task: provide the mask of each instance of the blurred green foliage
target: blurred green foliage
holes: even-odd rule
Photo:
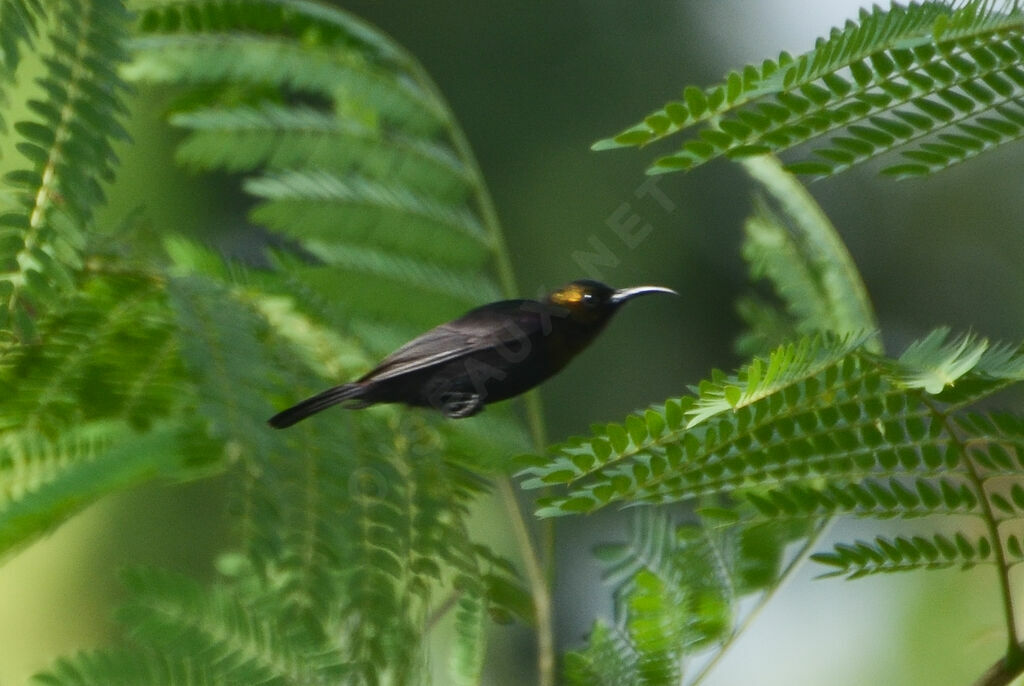
[[[678,316],[665,320],[635,311],[567,372],[544,387],[550,434],[557,439],[582,432],[590,421],[622,418],[631,409],[673,396],[715,367],[736,367],[732,345],[741,325],[732,305],[747,286],[737,244],[749,210],[749,182],[731,165],[715,163],[683,178],[644,179],[644,155],[591,153],[588,146],[676,95],[681,84],[713,84],[730,68],[781,47],[803,51],[827,26],[814,25],[791,46],[781,46],[767,17],[792,17],[807,8],[732,0],[637,6],[603,1],[509,6],[485,3],[434,3],[428,9],[395,2],[346,2],[345,7],[375,23],[413,55],[437,81],[477,156],[507,232],[508,252],[525,296],[580,276],[597,276],[617,285],[665,283],[687,294]],[[325,376],[344,376],[413,332],[499,290],[492,279],[473,281],[467,273],[439,310],[403,307],[410,320],[383,333],[357,321],[379,315],[392,299],[384,297],[355,316],[329,296],[381,291],[344,272],[361,254],[309,245],[341,271],[286,284],[311,311],[297,311],[256,293],[268,286],[256,276],[223,266],[220,255],[265,267],[265,244],[279,245],[244,218],[254,201],[241,190],[238,173],[273,161],[274,150],[252,153],[258,140],[231,139],[194,113],[167,122],[167,113],[195,107],[211,94],[200,87],[186,97],[140,82],[118,119],[133,141],[85,139],[96,166],[78,172],[91,178],[106,174],[108,142],[121,160],[106,206],[89,196],[75,219],[99,228],[95,244],[61,247],[72,269],[81,254],[97,255],[101,265],[168,252],[176,270],[203,277],[175,281],[168,301],[145,300],[143,326],[127,326],[111,317],[103,334],[130,352],[158,346],[171,312],[197,334],[184,352],[191,373],[209,384],[177,393],[182,368],[155,366],[150,372],[166,377],[170,395],[153,394],[140,403],[100,391],[117,365],[101,357],[66,365],[95,415],[124,414],[126,426],[91,428],[130,433],[176,402],[205,410],[231,406],[215,372],[203,368],[218,358],[217,341],[225,337],[251,346],[230,348],[237,370],[219,378],[269,386],[267,396],[281,399]],[[1021,157],[1013,145],[929,180],[896,185],[878,178],[870,165],[810,187],[846,242],[868,288],[887,345],[898,350],[941,323],[1005,339],[1019,339],[1024,300],[1002,295],[1021,292]],[[152,563],[208,579],[213,555],[235,541],[217,504],[253,471],[197,485],[161,486],[108,503],[3,568],[0,624],[49,638],[34,646],[0,639],[0,682],[15,681],[46,666],[53,655],[111,639],[107,598],[121,593],[112,585],[113,567]],[[599,583],[588,546],[626,537],[624,517],[614,516],[558,523],[558,594],[560,647],[576,647],[595,615],[612,615],[612,603],[586,591]],[[18,81],[4,85],[6,127],[29,116],[49,46],[43,25],[34,48],[5,42],[5,65],[20,59]],[[304,228],[287,205],[287,193],[340,192],[338,188],[273,175],[248,187],[276,207],[255,216],[301,239]],[[515,421],[458,436],[381,412],[367,422],[453,445],[468,455],[496,434],[523,445]],[[305,357],[300,364],[273,356],[261,369],[283,364],[289,378],[268,378],[246,367],[262,346],[288,346],[262,324],[264,320],[303,331]],[[509,640],[490,657],[489,679],[500,673],[516,684],[528,679],[532,639],[521,629],[498,628]],[[216,437],[252,441],[268,402],[249,396],[233,409],[252,422],[218,434],[232,416],[212,414]],[[910,604],[912,625],[937,625],[953,603],[935,603],[932,616],[914,593],[929,593],[928,583],[890,586]],[[176,577],[134,580],[135,590],[150,599],[199,593]],[[273,117],[274,111],[248,107],[265,93],[249,84],[217,95],[239,115]],[[477,509],[471,533],[505,551],[506,521]],[[176,454],[145,447],[155,462],[145,476],[170,468],[176,478],[207,474],[211,465],[161,461]],[[14,600],[60,566],[73,572],[50,582],[55,591],[26,606]],[[880,615],[904,612],[879,584],[867,590],[832,585],[832,594],[878,593]],[[954,599],[989,598],[990,577],[971,573]],[[481,607],[470,593],[458,620],[464,636],[480,630]],[[47,398],[45,420],[67,421],[78,396]],[[285,166],[309,154],[324,154],[323,165],[349,165],[329,143],[276,161]],[[93,300],[83,309],[55,313],[81,322],[104,321]],[[462,643],[458,673],[479,670],[473,644]],[[634,602],[672,591],[646,575]],[[90,286],[113,297],[146,289],[97,281]],[[995,630],[985,649],[971,654],[976,665],[991,659],[1002,639]],[[224,608],[219,590],[182,613]],[[6,146],[0,165],[15,170],[28,159]],[[314,323],[319,318],[346,331],[352,317],[354,342]],[[26,356],[6,359],[30,379],[35,360]],[[4,405],[5,416],[34,401],[27,393]],[[818,632],[831,640],[846,622],[841,617]],[[0,3],[0,26],[8,27],[14,1]],[[417,464],[399,455],[387,466],[401,472]],[[907,652],[917,652],[921,634],[908,630]],[[19,334],[33,334],[32,318],[20,315]],[[464,472],[430,461],[415,469]],[[303,34],[308,46],[330,39],[313,31]],[[833,23],[856,14],[835,4]],[[963,683],[963,674],[942,673],[943,683]],[[299,274],[304,266],[281,257],[279,263]],[[250,158],[232,154],[231,146],[247,146]],[[166,231],[189,239],[165,245]],[[136,613],[137,625],[149,630],[144,609]],[[51,380],[39,375],[33,386],[44,391]],[[265,556],[276,542],[255,540]],[[331,437],[350,442],[351,426]],[[207,324],[220,316],[229,321],[223,329]],[[375,167],[383,177],[389,169],[386,158]],[[705,634],[720,637],[725,629],[714,625]],[[118,311],[135,317],[130,301]],[[678,637],[692,630],[679,620]],[[374,124],[363,110],[354,119]],[[294,483],[277,497],[294,496]],[[867,680],[850,672],[850,684]],[[392,261],[391,274],[407,267]],[[426,272],[419,283],[437,283]]]

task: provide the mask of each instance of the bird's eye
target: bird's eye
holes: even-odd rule
[[[583,305],[588,306],[593,306],[597,304],[597,298],[595,294],[587,292],[583,294],[581,300]]]

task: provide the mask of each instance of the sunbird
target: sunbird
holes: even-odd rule
[[[455,320],[440,325],[403,345],[358,380],[325,390],[269,418],[270,426],[282,429],[336,404],[353,410],[380,403],[395,403],[434,408],[451,418],[469,417],[481,411],[486,404],[508,399],[530,390],[563,369],[574,356],[587,347],[624,303],[638,296],[657,293],[679,294],[668,288],[653,285],[615,289],[597,281],[582,278],[558,289],[539,300],[521,299],[498,301],[475,308]]]

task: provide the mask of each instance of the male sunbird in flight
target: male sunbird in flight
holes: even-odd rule
[[[616,289],[594,280],[577,280],[538,300],[506,300],[483,305],[406,343],[358,380],[325,390],[269,418],[270,426],[282,429],[338,403],[351,410],[379,403],[404,403],[411,406],[434,407],[450,418],[469,417],[481,411],[486,404],[508,399],[531,389],[561,370],[598,335],[622,304],[638,296],[656,293],[678,294],[669,288],[650,286]]]

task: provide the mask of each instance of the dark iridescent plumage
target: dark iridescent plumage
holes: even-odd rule
[[[329,389],[273,416],[268,422],[275,428],[284,428],[339,402],[352,409],[383,402],[433,407],[453,418],[470,416],[480,411],[485,404],[500,401],[527,391],[559,371],[595,338],[620,305],[635,296],[658,292],[675,293],[669,289],[651,286],[616,290],[593,280],[578,280],[550,294],[543,300],[507,300],[481,306],[408,342],[357,381]]]

